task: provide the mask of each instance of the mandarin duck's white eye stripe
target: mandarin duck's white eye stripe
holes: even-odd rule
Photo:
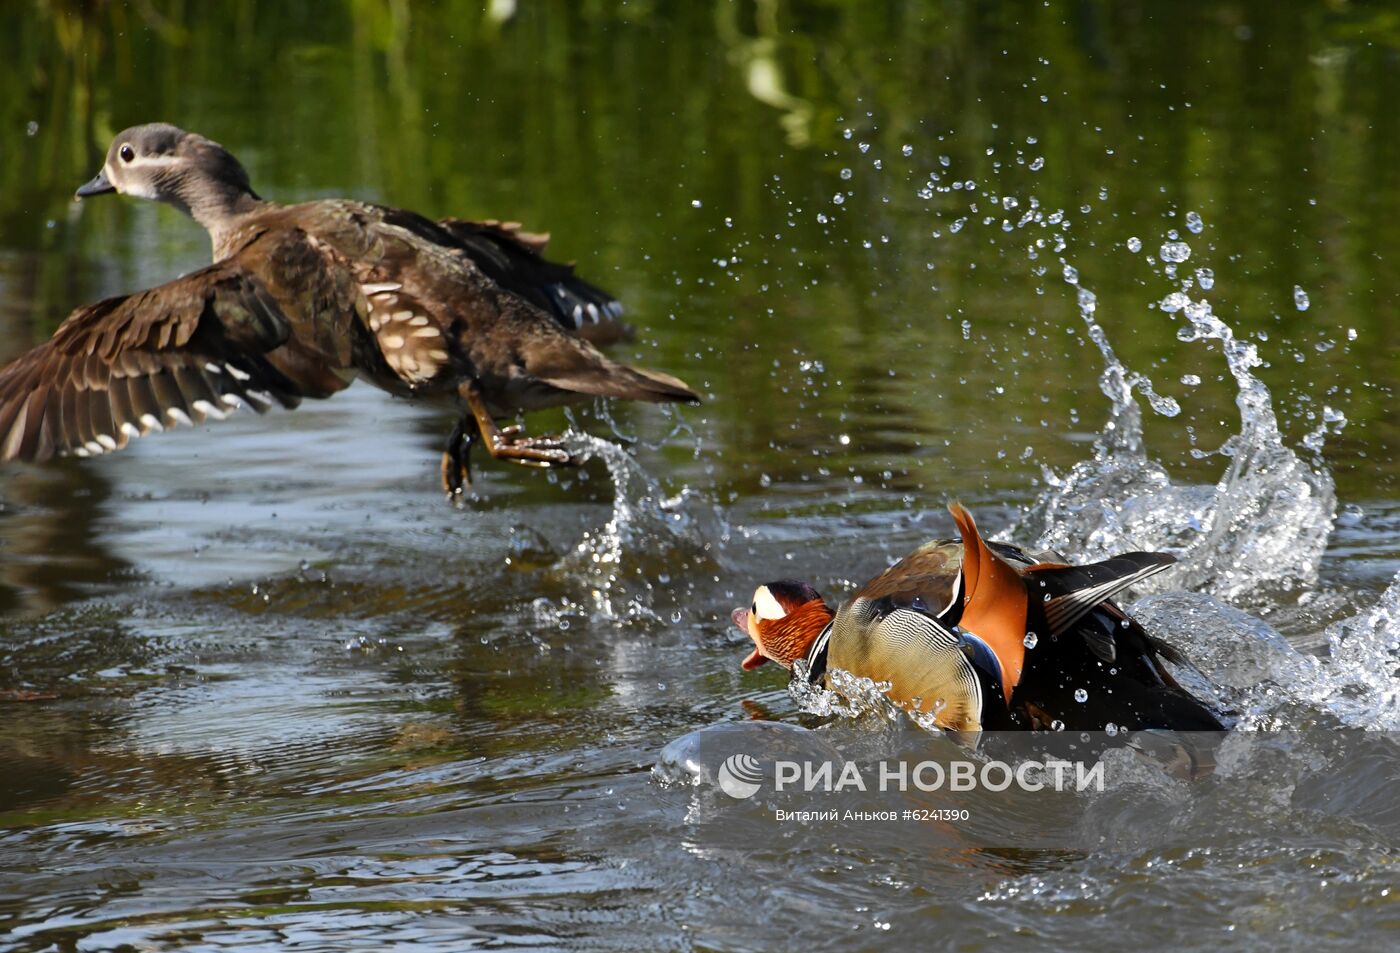
[[[755,618],[761,621],[768,621],[783,618],[787,613],[766,586],[760,586],[755,592],[753,603]]]

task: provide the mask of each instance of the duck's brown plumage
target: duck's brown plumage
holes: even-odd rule
[[[627,333],[613,298],[541,255],[545,239],[496,222],[433,221],[409,211],[347,200],[325,200],[284,207],[258,198],[237,161],[214,142],[161,123],[124,131],[114,141],[103,170],[79,195],[115,190],[165,201],[193,215],[210,233],[216,264],[156,288],[77,309],[50,340],[0,370],[0,459],[42,460],[58,452],[97,453],[123,447],[130,437],[175,423],[221,415],[237,402],[294,406],[303,397],[329,397],[359,375],[391,393],[409,397],[457,396],[467,405],[444,462],[444,483],[452,490],[466,475],[465,449],[479,432],[494,455],[538,465],[569,462],[567,454],[551,439],[526,440],[497,428],[490,418],[600,396],[650,401],[696,402],[698,396],[676,377],[611,361],[585,338],[609,341]]]

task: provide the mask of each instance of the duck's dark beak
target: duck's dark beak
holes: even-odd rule
[[[105,171],[100,171],[94,178],[76,190],[75,197],[80,199],[117,191],[105,175]]]

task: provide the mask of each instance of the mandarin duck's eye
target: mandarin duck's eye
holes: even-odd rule
[[[757,612],[756,600],[751,605],[751,614],[756,616]]]
[[[123,162],[129,163],[133,161],[135,157],[135,153],[133,147],[128,144],[123,144],[118,151],[119,156]]]

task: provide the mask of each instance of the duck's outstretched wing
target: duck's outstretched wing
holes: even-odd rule
[[[296,367],[280,360],[281,371],[266,356],[286,342],[291,332],[287,319],[263,286],[231,260],[208,267],[158,287],[79,308],[62,323],[51,339],[0,369],[0,460],[45,460],[57,454],[94,455],[121,449],[133,438],[171,426],[221,418],[244,402],[261,412],[274,402],[293,407],[306,391],[287,376]]]

